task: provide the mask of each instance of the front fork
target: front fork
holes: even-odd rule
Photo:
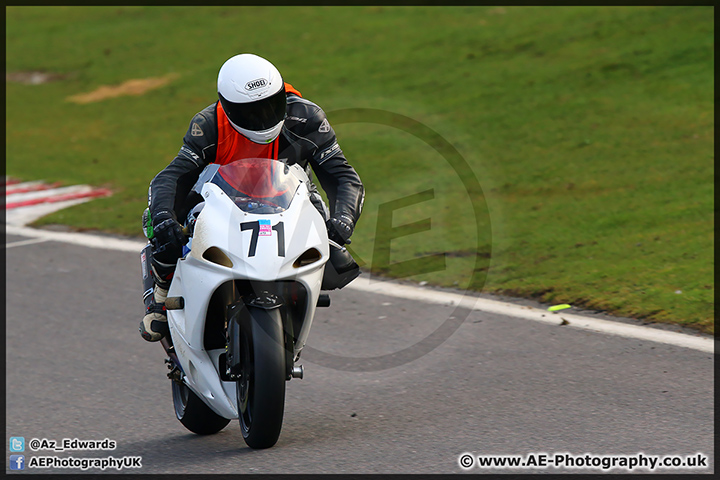
[[[266,291],[247,295],[241,300],[227,307],[227,349],[225,358],[221,360],[221,376],[224,376],[223,380],[235,381],[239,379],[241,368],[241,347],[238,335],[242,329],[241,325],[245,322],[245,330],[249,328],[249,308],[272,309],[280,309],[284,341],[286,381],[295,378],[303,378],[303,366],[294,366],[294,345],[293,324],[287,313],[283,300],[276,295]]]

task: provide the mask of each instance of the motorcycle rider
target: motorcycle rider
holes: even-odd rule
[[[219,100],[193,116],[178,155],[151,182],[148,195],[148,208],[151,233],[148,237],[152,246],[151,274],[154,287],[145,292],[146,311],[139,328],[142,338],[152,342],[159,341],[169,333],[164,301],[185,241],[180,222],[194,205],[189,194],[203,168],[212,162],[223,165],[242,158],[270,158],[301,165],[311,178],[311,167],[328,197],[329,209],[325,206],[315,186],[310,184],[312,202],[325,218],[329,238],[341,245],[348,243],[362,210],[364,198],[364,187],[356,171],[347,161],[337,142],[335,134],[321,108],[303,97],[292,85],[285,83],[276,67],[264,58],[251,54],[239,54],[227,60],[219,70],[217,87]]]

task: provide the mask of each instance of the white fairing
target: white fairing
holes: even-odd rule
[[[294,354],[298,353],[306,341],[315,311],[321,287],[324,265],[329,257],[329,247],[324,219],[310,201],[306,185],[307,177],[300,167],[292,166],[289,170],[302,181],[288,209],[281,213],[257,215],[244,212],[215,184],[207,183],[202,187],[202,195],[206,203],[196,222],[190,253],[179,262],[167,296],[183,296],[184,309],[167,311],[172,340],[185,376],[185,383],[217,413],[226,418],[237,418],[235,382],[221,381],[218,371],[218,359],[225,349],[204,351],[204,335],[206,316],[211,296],[219,286],[233,279],[265,281],[293,280],[302,283],[308,293],[305,321],[300,332]],[[268,221],[273,228],[283,223],[285,256],[279,256],[278,231],[271,228],[257,236],[255,255],[249,256],[253,233],[251,229],[241,231],[241,225],[251,222],[261,222],[267,225]],[[298,257],[312,247],[322,253],[319,261],[299,268],[292,266]],[[220,249],[232,262],[232,267],[223,266],[205,259],[202,255],[210,248]]]

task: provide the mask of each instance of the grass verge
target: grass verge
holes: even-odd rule
[[[354,236],[354,252],[379,274],[563,303],[714,332],[714,183],[714,26],[710,7],[53,7],[7,7],[6,12],[6,69],[9,73],[40,71],[53,74],[53,81],[35,85],[6,82],[6,170],[11,176],[68,184],[85,183],[111,188],[116,194],[44,217],[38,224],[62,223],[77,228],[138,235],[148,181],[174,157],[192,115],[213,101],[217,70],[224,60],[239,52],[254,52],[273,60],[286,79],[327,111],[344,151],[367,186],[366,210]],[[402,114],[431,129],[455,148],[470,170],[456,169],[430,141],[399,125],[346,120],[346,109],[375,109]],[[81,104],[68,99],[132,79],[172,79],[154,90]],[[467,189],[473,175],[481,189]]]

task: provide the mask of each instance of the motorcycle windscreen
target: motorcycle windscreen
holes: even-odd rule
[[[235,161],[226,165],[221,166],[210,181],[219,186],[234,202],[240,209],[248,213],[259,214],[266,214],[279,213],[287,210],[300,184],[299,180],[289,172],[289,168],[282,162],[276,160],[257,158],[250,158]]]

